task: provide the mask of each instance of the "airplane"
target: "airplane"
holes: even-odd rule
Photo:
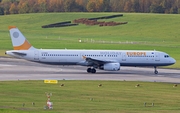
[[[98,69],[108,71],[119,71],[121,66],[146,66],[144,67],[150,66],[154,67],[154,73],[158,75],[157,66],[166,66],[174,64],[176,61],[174,58],[170,57],[167,53],[153,50],[154,51],[146,50],[86,50],[64,49],[38,49],[32,46],[25,37],[16,26],[9,26],[10,35],[12,42],[12,43],[14,50],[10,50],[5,52],[5,54],[18,58],[19,58],[35,62],[53,65],[74,65],[87,66],[87,72],[90,73],[96,73],[96,69]]]

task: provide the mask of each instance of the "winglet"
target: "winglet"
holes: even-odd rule
[[[16,28],[16,26],[9,26],[8,28],[9,30],[13,28]]]

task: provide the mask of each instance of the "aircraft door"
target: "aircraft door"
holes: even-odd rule
[[[122,52],[122,61],[126,61],[126,52]]]
[[[84,60],[84,55],[85,57],[84,53],[80,53],[80,60]]]
[[[159,52],[155,52],[155,61],[160,61],[160,56]]]
[[[34,53],[34,59],[35,61],[39,61],[39,51],[35,50]]]

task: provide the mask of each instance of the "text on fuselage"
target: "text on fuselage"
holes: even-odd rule
[[[120,55],[122,53],[120,52],[100,52],[101,55]]]
[[[127,52],[126,54],[129,56],[146,56],[146,52]]]

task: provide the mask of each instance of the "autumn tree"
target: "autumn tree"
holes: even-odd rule
[[[151,13],[164,13],[164,8],[160,5],[156,5],[154,4],[150,6]]]
[[[4,15],[4,9],[1,5],[2,5],[1,2],[3,0],[0,0],[0,11],[0,15]]]
[[[18,10],[17,3],[15,2],[13,3],[12,3],[9,10],[10,14],[18,14]]]
[[[174,14],[178,14],[178,7],[177,6],[173,6],[170,10],[170,13]]]
[[[95,12],[96,10],[96,3],[93,1],[89,0],[88,4],[87,2],[87,8],[86,6],[87,11],[91,12]]]
[[[37,13],[39,11],[38,7],[39,7],[37,3],[37,0],[26,0],[28,4],[28,6],[30,6],[28,9],[30,10],[27,12],[32,13]]]
[[[37,4],[38,4],[39,7],[38,8],[39,12],[46,12],[47,10],[47,1],[45,0],[38,0]]]
[[[18,10],[19,8],[18,13],[29,13],[29,7],[31,6],[28,5],[28,1],[24,0],[20,0],[19,4],[18,5]]]
[[[75,0],[76,3],[83,6],[86,6],[88,2],[88,0]]]
[[[102,6],[101,9],[102,7],[101,11],[104,12],[111,11],[110,0],[103,0],[102,2]]]
[[[116,12],[123,12],[124,10],[125,1],[123,0],[112,0],[110,1],[111,11]]]
[[[139,0],[132,0],[132,11],[135,12],[140,12],[140,5]]]
[[[120,1],[118,0],[112,0],[110,1],[111,9],[113,12],[118,11],[118,10],[120,7],[118,6],[120,6],[118,2]]]
[[[75,0],[65,0],[64,4],[64,8],[66,12],[73,12],[71,11],[77,12],[83,10],[83,7],[82,7],[75,2]]]
[[[55,12],[57,1],[58,0],[49,0],[48,2],[47,11],[50,12]]]
[[[47,7],[47,11],[50,12],[64,12],[65,8],[64,10],[64,0],[48,0],[48,1],[47,5],[48,3]]]
[[[135,12],[150,13],[148,12],[157,13],[174,13],[172,14],[180,13],[180,0],[0,0],[1,14],[5,14],[24,13],[28,13],[47,12],[65,12],[63,11],[69,12],[73,12],[71,11],[78,12],[82,12],[86,11],[93,12],[104,12],[108,11],[119,12]]]
[[[125,2],[124,11],[127,12],[131,12],[132,2],[130,2],[129,0]]]
[[[76,3],[78,7],[81,7],[81,11],[87,11],[86,8],[86,6],[88,2],[87,0],[75,0]]]
[[[143,8],[144,6],[143,10],[145,10],[142,12],[147,13],[151,12],[150,11],[151,1],[147,0],[146,0],[142,3],[144,3]]]
[[[162,2],[162,6],[164,9],[165,13],[169,13],[171,8],[171,2],[168,0],[163,0]]]
[[[4,13],[5,15],[9,14],[9,11],[11,3],[9,0],[2,0],[1,3],[2,8],[3,6]]]
[[[94,11],[97,12],[101,12],[110,11],[111,9],[110,4],[110,0],[89,0],[87,4],[87,5],[86,9],[90,12]]]

